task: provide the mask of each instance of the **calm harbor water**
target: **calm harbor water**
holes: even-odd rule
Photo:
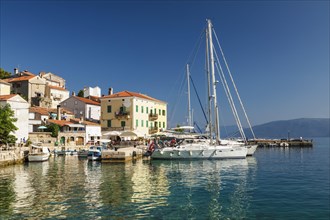
[[[89,162],[73,156],[59,157],[52,157],[49,161],[41,163],[28,163],[20,165],[10,166],[0,169],[0,219],[329,219],[330,214],[329,151],[329,138],[316,138],[314,142],[314,148],[258,148],[254,157],[241,160],[163,161],[145,161],[139,160],[128,163],[109,163]]]

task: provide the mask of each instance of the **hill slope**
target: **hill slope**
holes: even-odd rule
[[[254,132],[257,138],[286,138],[290,135],[290,138],[309,137],[329,137],[330,135],[329,125],[330,125],[330,118],[302,118],[299,119],[275,121],[259,125],[253,127]],[[244,129],[248,137],[252,136],[250,131],[248,129]]]

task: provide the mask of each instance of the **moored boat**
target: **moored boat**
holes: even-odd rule
[[[88,153],[87,156],[88,160],[97,161],[101,160],[102,149],[103,151],[104,147],[100,146],[91,146],[89,150],[88,149]]]
[[[47,161],[49,159],[50,155],[50,150],[46,147],[42,146],[32,145],[31,147],[31,151],[28,155],[28,161],[31,162],[38,162]]]

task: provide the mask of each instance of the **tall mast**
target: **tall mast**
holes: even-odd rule
[[[208,35],[210,34],[208,31],[208,29],[206,29],[206,69],[208,90],[208,122],[209,136],[211,143],[212,141],[212,130],[213,123],[212,125],[211,110],[211,84],[210,69],[209,52],[209,42],[208,44],[209,39]]]
[[[211,20],[207,20],[208,22],[209,41],[209,47],[211,67],[212,85],[213,88],[212,93],[214,107],[215,121],[215,125],[216,139],[217,143],[220,143],[220,134],[219,121],[219,117],[217,101],[216,88],[215,74],[214,67],[214,59],[213,50],[212,31],[212,25]]]
[[[187,64],[186,67],[187,80],[188,94],[188,125],[191,126],[192,126],[192,122],[191,109],[190,92],[190,79],[189,64]]]

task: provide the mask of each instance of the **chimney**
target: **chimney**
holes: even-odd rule
[[[18,68],[14,68],[14,75],[18,75],[19,71],[18,72]]]
[[[61,108],[61,105],[57,105],[57,120],[61,120],[61,111],[59,110],[61,110],[60,106]]]
[[[108,95],[112,95],[113,93],[113,88],[110,87],[108,90]]]
[[[75,96],[75,92],[74,91],[70,94],[73,96]]]

